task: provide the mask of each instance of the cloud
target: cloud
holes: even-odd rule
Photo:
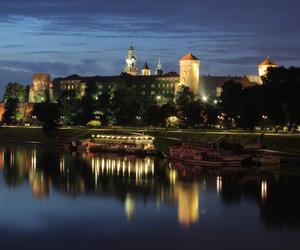
[[[26,52],[23,52],[23,54],[28,55],[43,54],[60,54],[63,52],[59,51],[30,51]]]
[[[147,1],[135,0],[50,0],[17,0],[1,0],[0,17],[0,35],[5,38],[0,41],[0,71],[0,82],[6,82],[11,77],[26,81],[30,80],[32,72],[49,72],[55,76],[64,76],[74,73],[86,75],[102,75],[119,74],[123,66],[129,44],[133,44],[136,49],[139,65],[146,61],[151,65],[156,66],[158,56],[162,57],[164,64],[165,71],[178,70],[178,58],[184,54],[191,51],[201,59],[201,69],[203,74],[238,74],[257,73],[256,64],[268,55],[280,64],[289,64],[299,65],[300,46],[295,42],[300,40],[300,31],[298,10],[300,6],[299,1],[291,0],[286,0],[284,4],[279,0],[254,0],[250,1],[242,0],[184,0],[184,9],[182,0]]]
[[[0,47],[6,49],[10,49],[24,47],[24,45],[22,44],[7,44]]]

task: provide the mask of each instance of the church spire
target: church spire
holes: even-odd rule
[[[155,73],[158,77],[159,76],[163,75],[163,70],[160,57],[159,56],[158,63]]]

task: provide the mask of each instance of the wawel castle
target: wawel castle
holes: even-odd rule
[[[261,78],[266,75],[268,68],[279,66],[268,59],[264,60],[258,67],[258,75],[238,76],[220,76],[200,75],[200,68],[201,62],[197,57],[190,53],[179,59],[179,74],[176,72],[164,72],[162,63],[159,58],[156,69],[151,70],[146,61],[141,71],[137,66],[137,54],[132,46],[128,49],[128,53],[123,71],[119,76],[106,76],[84,77],[77,75],[73,75],[63,78],[58,78],[51,80],[50,74],[41,73],[33,75],[33,81],[30,90],[28,103],[23,108],[25,113],[30,112],[34,103],[43,102],[47,100],[55,102],[54,90],[58,89],[61,91],[70,90],[74,90],[83,97],[86,89],[89,84],[93,84],[97,87],[98,95],[102,93],[110,91],[114,84],[122,84],[122,79],[129,83],[142,95],[152,96],[154,98],[164,99],[173,98],[181,85],[187,86],[194,94],[200,98],[207,97],[220,97],[223,83],[229,80],[240,82],[245,87],[253,86],[261,83]],[[0,111],[0,117],[2,112]]]

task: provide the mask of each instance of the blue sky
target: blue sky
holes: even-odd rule
[[[1,0],[0,9],[0,91],[8,81],[18,81],[25,84],[31,83],[31,74],[37,72],[49,72],[53,77],[64,76],[75,73],[83,75],[118,75],[122,70],[128,47],[132,44],[136,49],[140,69],[146,60],[151,68],[155,68],[159,55],[161,58],[165,71],[178,70],[178,60],[181,56],[190,51],[201,59],[201,73],[215,75],[255,74],[257,70],[257,64],[268,55],[278,63],[285,66],[300,65],[300,18],[298,12],[300,5],[299,1],[293,0],[280,1],[238,0],[148,0],[124,0],[120,1],[112,0],[53,0],[49,1],[39,0]]]

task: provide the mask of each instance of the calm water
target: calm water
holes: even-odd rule
[[[188,167],[176,166],[154,158],[141,158],[107,155],[73,155],[61,149],[38,146],[0,144],[0,249],[265,249],[300,249],[300,172],[297,166],[264,172],[250,171],[226,171],[220,172],[209,169],[192,169]]]

